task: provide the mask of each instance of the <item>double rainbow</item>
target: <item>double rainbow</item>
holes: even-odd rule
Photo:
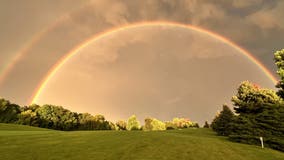
[[[143,22],[132,24],[127,25],[116,28],[111,29],[92,36],[77,46],[72,49],[59,60],[49,71],[44,78],[39,84],[33,93],[30,101],[28,102],[31,104],[36,103],[41,93],[44,89],[49,81],[66,62],[75,55],[79,53],[80,50],[92,43],[110,35],[118,32],[141,27],[154,26],[163,26],[178,27],[198,32],[221,41],[231,47],[237,50],[253,63],[258,66],[258,68],[262,70],[262,72],[274,83],[278,82],[277,81],[277,80],[269,70],[258,60],[250,53],[233,42],[226,38],[210,31],[195,26],[178,23],[172,22],[158,21],[154,21],[156,22]],[[6,72],[3,73],[7,73],[7,70]],[[8,68],[9,69],[12,67]]]

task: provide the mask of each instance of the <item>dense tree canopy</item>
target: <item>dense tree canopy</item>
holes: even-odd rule
[[[275,63],[277,67],[277,74],[279,75],[280,79],[280,80],[276,86],[278,89],[279,87],[278,95],[282,97],[283,99],[284,97],[284,49],[277,51],[274,53],[274,57]]]
[[[284,96],[284,49],[283,49],[274,53],[274,57],[275,63],[277,67],[277,72],[280,78],[280,79],[276,86],[279,89],[276,94],[275,90],[268,89],[264,89],[254,84],[247,81],[242,82],[237,91],[236,95],[232,97],[232,101],[234,105],[234,109],[237,114],[232,119],[232,114],[229,110],[224,108],[220,115],[215,118],[212,123],[212,127],[218,134],[223,135],[228,135],[230,139],[234,141],[252,144],[259,144],[259,137],[263,137],[264,141],[264,145],[279,150],[284,151],[284,104],[283,100]],[[226,118],[224,117],[225,113],[225,109],[227,114]]]
[[[284,122],[284,104],[282,99],[272,90],[267,89],[263,89],[249,82],[245,81],[240,86],[238,89],[237,95],[232,98],[232,102],[234,103],[235,107],[234,106],[235,111],[238,115],[234,118],[230,124],[228,123],[229,138],[234,141],[252,144],[259,144],[259,136],[264,138],[265,145],[276,149],[284,151]]]
[[[8,101],[4,99],[0,99],[0,122],[9,123],[16,123],[20,124],[52,129],[61,130],[106,130],[115,129],[115,125],[112,123],[105,120],[104,116],[100,115],[93,116],[87,113],[80,113],[72,112],[60,106],[50,105],[45,105],[41,106],[33,104],[33,105],[21,107],[15,104],[12,104]]]
[[[13,122],[18,120],[18,115],[21,111],[19,106],[15,104],[11,104],[9,101],[2,98],[0,98],[0,122],[9,123],[9,122]]]
[[[126,122],[122,120],[118,121],[114,123],[107,121],[103,115],[96,115],[94,116],[88,113],[81,113],[73,112],[60,106],[50,105],[42,105],[42,106],[34,104],[29,106],[20,107],[20,105],[12,104],[8,101],[4,99],[0,99],[0,123],[16,123],[20,124],[52,129],[68,131],[71,130],[140,130],[141,128],[140,124],[135,115],[131,116]],[[145,126],[141,129],[150,131],[155,130],[160,130],[173,129],[194,127],[198,127],[197,123],[190,122],[188,119],[180,118],[174,118],[173,121],[163,122],[154,118],[145,118]]]

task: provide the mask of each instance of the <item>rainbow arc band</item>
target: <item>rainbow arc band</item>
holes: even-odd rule
[[[33,48],[43,37],[47,35],[53,30],[70,17],[70,15],[76,11],[83,9],[94,2],[87,2],[87,3],[77,9],[75,9],[69,12],[58,18],[51,24],[44,28],[36,34],[33,37],[28,43],[24,45],[24,48],[22,48],[13,56],[9,62],[10,63],[4,64],[4,65],[2,69],[0,67],[0,87],[4,81],[5,81],[9,74],[14,68],[19,61],[29,53]]]
[[[41,93],[42,92],[49,81],[66,62],[75,55],[82,49],[90,44],[103,38],[109,35],[122,31],[141,27],[160,26],[168,26],[184,28],[205,34],[211,37],[221,41],[226,44],[237,50],[241,53],[253,63],[258,66],[267,77],[275,84],[276,84],[277,80],[262,63],[258,60],[250,53],[233,42],[228,39],[210,31],[195,26],[184,24],[172,22],[162,21],[155,21],[153,22],[143,22],[132,24],[130,24],[116,28],[111,29],[100,33],[93,36],[89,38],[82,43],[75,47],[58,61],[49,71],[46,76],[41,82],[35,90],[29,102],[29,104],[33,104],[37,102],[37,100]]]

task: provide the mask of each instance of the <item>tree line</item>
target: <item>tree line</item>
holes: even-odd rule
[[[280,81],[276,84],[277,91],[262,88],[255,84],[245,81],[241,83],[237,90],[237,94],[231,98],[234,106],[234,112],[230,110],[230,109],[227,105],[223,105],[223,110],[218,114],[216,116],[212,122],[211,126],[213,130],[217,132],[217,135],[228,136],[230,140],[237,142],[252,144],[260,144],[260,137],[263,137],[263,139],[265,146],[279,150],[284,152],[284,49],[274,53],[274,57],[275,63],[278,69],[277,72],[280,77]]]
[[[142,130],[146,131],[155,130],[164,130],[186,128],[195,127],[199,127],[197,123],[192,122],[188,119],[182,118],[175,118],[171,121],[164,122],[159,120],[155,118],[145,118],[145,125],[141,126],[135,115],[130,116],[127,121],[120,120],[114,123],[105,119],[104,115],[96,115],[94,116],[88,113],[81,113],[73,112],[60,106],[50,105],[42,105],[42,106],[34,104],[29,106],[22,107],[16,104],[11,103],[7,99],[0,98],[0,123],[14,123],[38,127],[51,129],[68,131],[77,130]]]
[[[103,115],[96,115],[94,116],[88,113],[80,113],[72,112],[60,106],[50,105],[44,105],[40,106],[35,104],[28,106],[21,107],[20,105],[10,103],[8,100],[1,98],[0,101],[0,123],[15,123],[19,124],[51,129],[68,131],[69,130],[110,130],[114,128],[114,123],[107,121]]]
[[[223,110],[218,114],[216,116],[210,126],[207,121],[203,128],[207,128],[211,127],[218,135],[226,136],[232,141],[251,144],[260,144],[259,138],[263,137],[264,145],[284,152],[284,49],[279,51],[275,52],[274,57],[275,63],[277,67],[277,73],[280,78],[279,82],[276,84],[277,92],[270,89],[264,89],[257,85],[247,81],[241,83],[237,90],[237,94],[232,97],[234,112],[226,105],[223,105]],[[144,126],[141,126],[135,115],[130,116],[127,121],[121,120],[114,123],[110,121],[107,121],[103,115],[96,115],[94,116],[88,113],[80,113],[72,112],[60,106],[50,105],[35,105],[37,104],[22,107],[16,104],[11,103],[7,100],[0,98],[0,123],[14,123],[39,127],[65,131],[74,130],[144,130],[144,131],[177,129],[194,127],[199,128],[198,124],[184,118],[174,118],[173,120],[164,122],[154,118],[146,118]]]

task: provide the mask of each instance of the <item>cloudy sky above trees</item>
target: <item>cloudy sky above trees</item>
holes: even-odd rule
[[[24,1],[9,0],[0,2],[0,18],[2,22],[0,28],[0,66],[2,71],[14,61],[16,62],[1,84],[0,89],[1,96],[21,104],[27,104],[33,92],[51,67],[65,54],[73,48],[91,36],[119,26],[145,21],[167,21],[193,25],[216,33],[229,39],[250,52],[264,64],[271,72],[275,72],[275,67],[273,63],[273,52],[283,48],[284,36],[284,1],[278,0],[234,0],[230,1],[224,0],[181,0],[177,1],[167,0],[105,0],[79,1],[75,0],[47,1],[28,0]],[[144,66],[157,53],[164,52],[167,56],[172,56],[171,49],[175,49],[174,57],[167,63],[171,66],[171,78],[179,70],[187,81],[194,75],[199,75],[197,71],[184,70],[184,66],[179,68],[177,64],[186,65],[187,61],[180,63],[179,56],[195,56],[194,60],[197,64],[190,67],[205,63],[204,58],[198,62],[198,51],[206,53],[204,46],[210,49],[209,55],[210,59],[207,63],[221,64],[215,60],[225,61],[226,57],[228,62],[235,65],[231,70],[237,70],[241,64],[245,63],[252,68],[237,74],[245,78],[250,75],[248,71],[254,70],[256,75],[246,78],[258,81],[262,75],[258,70],[235,51],[228,48],[220,42],[189,31],[171,28],[161,29],[153,27],[135,30],[108,37],[105,41],[98,42],[84,50],[77,59],[72,59],[72,63],[68,63],[55,78],[60,86],[65,90],[63,83],[68,76],[68,71],[74,73],[76,68],[80,74],[88,74],[88,69],[93,71],[94,67],[103,60],[119,62],[123,56],[130,58],[122,66],[142,58],[140,66]],[[173,89],[187,87],[185,82],[177,84],[179,80],[173,78],[157,89],[164,92],[158,95],[152,104],[156,106],[162,102],[175,103],[183,103],[182,111],[186,112],[185,106],[196,105],[190,101],[197,98],[189,98],[185,101],[181,101],[181,96],[189,93],[172,94],[169,98],[167,93],[178,93]],[[163,69],[159,68],[139,79],[151,76],[148,80],[160,82],[163,77],[162,73]],[[106,79],[114,75],[101,75],[108,73],[116,73],[124,71],[108,70],[102,69],[97,72]],[[99,60],[93,60],[98,58],[89,58],[90,56],[97,57],[94,51],[106,54]],[[274,86],[264,78],[260,83],[266,87]],[[53,101],[64,105],[71,106],[78,103],[70,104],[65,101]],[[219,99],[220,103],[224,103],[232,95],[228,95],[223,99]],[[173,85],[172,89],[163,90],[163,85]],[[206,116],[209,117],[218,106],[214,106]],[[153,60],[160,67],[163,59]],[[63,99],[70,97],[67,92],[56,92],[65,95]],[[127,98],[132,92],[130,90],[123,93]],[[16,56],[24,53],[20,60],[15,60]],[[129,105],[134,105],[142,100],[132,101]],[[225,51],[230,52],[230,56],[223,56]],[[50,89],[50,94],[54,95],[55,89]],[[158,107],[153,113],[157,113],[162,109]],[[172,115],[164,116],[165,114],[160,117],[165,119]],[[151,109],[151,102],[149,99],[147,104]],[[50,88],[57,85],[50,83]],[[176,43],[175,39],[184,42]],[[90,108],[89,100],[86,108]],[[75,111],[77,107],[69,107]],[[189,111],[197,109],[193,106]],[[187,40],[192,45],[186,45]],[[232,80],[232,75],[226,77]],[[200,116],[193,118],[201,120]],[[89,112],[96,112],[94,108]],[[110,39],[116,43],[110,43]],[[121,102],[123,106],[127,102]],[[73,82],[74,86],[79,85]],[[208,104],[204,103],[203,108]],[[222,71],[226,74],[230,72]],[[231,88],[227,92],[231,93]],[[85,111],[83,108],[78,110]],[[166,97],[164,101],[162,96]],[[91,87],[99,87],[95,85]],[[47,95],[46,97],[53,98]]]

